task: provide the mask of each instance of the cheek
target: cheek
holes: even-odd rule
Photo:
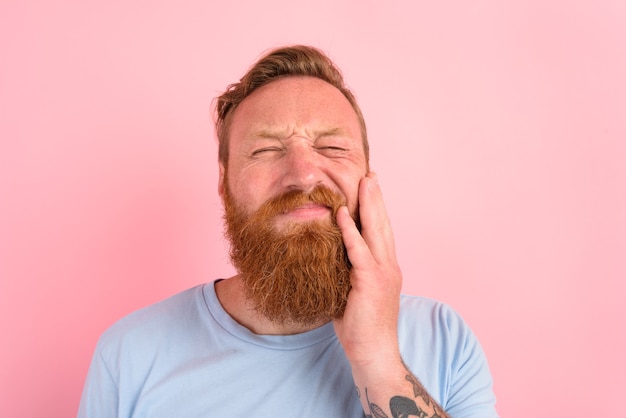
[[[252,174],[250,174],[237,179],[231,179],[228,185],[231,196],[241,209],[245,210],[249,214],[250,214],[257,210],[270,196],[269,189],[259,176]]]

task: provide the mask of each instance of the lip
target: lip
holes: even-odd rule
[[[310,203],[298,207],[281,215],[284,217],[296,220],[312,220],[324,218],[331,214],[331,209],[327,206],[314,203]]]

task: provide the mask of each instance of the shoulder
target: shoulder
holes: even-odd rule
[[[446,303],[422,297],[402,296],[399,320],[399,342],[403,359],[409,368],[422,382],[429,392],[451,416],[474,416],[493,417],[497,416],[494,408],[495,400],[492,389],[492,381],[486,358],[476,337],[468,325],[458,313]]]
[[[399,332],[400,340],[410,344],[417,340],[427,342],[430,348],[441,352],[457,352],[461,349],[477,344],[476,338],[470,327],[458,312],[449,305],[440,301],[424,297],[401,295],[399,322]]]
[[[399,341],[401,348],[409,356],[418,354],[426,357],[431,361],[440,361],[448,367],[455,367],[455,363],[461,365],[466,357],[480,354],[475,351],[479,349],[478,342],[470,327],[456,311],[446,303],[423,297],[402,296],[399,320]]]
[[[101,336],[98,343],[98,347],[102,352],[115,351],[122,346],[143,346],[158,342],[162,338],[172,337],[192,319],[198,317],[204,304],[203,291],[203,285],[198,285],[131,313],[120,319],[107,329]]]
[[[416,296],[401,295],[399,319],[401,325],[407,325],[416,324],[422,327],[427,326],[448,329],[462,328],[467,326],[461,316],[451,307],[445,303],[437,300],[424,297]]]

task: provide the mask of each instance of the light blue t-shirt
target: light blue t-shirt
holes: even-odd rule
[[[95,351],[84,388],[78,414],[79,418],[133,418],[260,417],[363,417],[364,413],[354,385],[349,364],[331,323],[302,334],[284,336],[256,335],[232,319],[218,301],[213,282],[192,288],[127,316],[116,323],[101,336]],[[399,339],[403,360],[432,396],[454,418],[476,417],[483,418],[497,417],[490,373],[482,350],[473,334],[460,317],[446,305],[426,298],[402,296],[399,323]]]

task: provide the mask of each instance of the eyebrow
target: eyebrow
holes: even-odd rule
[[[285,131],[287,130],[261,128],[257,130],[253,131],[251,136],[256,138],[271,139],[284,139],[286,136]],[[315,130],[312,133],[313,138],[317,139],[319,138],[331,136],[341,136],[346,135],[346,131],[339,127],[332,128]]]
[[[275,139],[282,139],[284,136],[283,132],[282,132],[278,130],[272,130],[263,129],[255,131],[251,132],[251,137],[254,138]]]
[[[316,138],[324,137],[329,136],[342,136],[346,135],[346,134],[345,130],[339,127],[334,127],[336,128],[327,129],[314,132]]]

